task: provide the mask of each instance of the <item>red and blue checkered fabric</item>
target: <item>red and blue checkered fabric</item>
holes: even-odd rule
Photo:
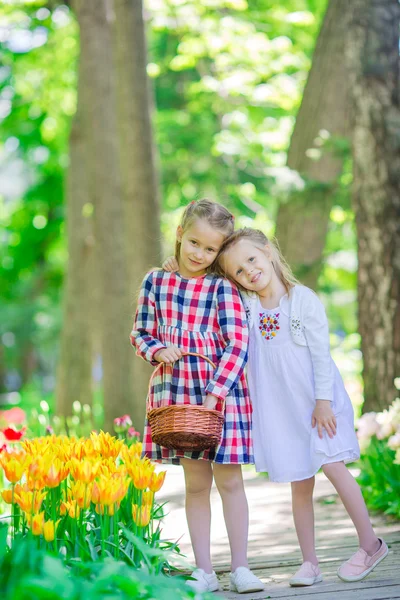
[[[225,399],[225,420],[221,445],[215,449],[199,452],[185,453],[164,448],[153,443],[150,428],[146,419],[143,441],[143,453],[151,459],[179,464],[179,458],[203,459],[225,464],[242,464],[253,463],[253,454],[251,428],[251,406],[244,371],[247,359],[248,331],[245,312],[238,292],[234,286],[226,280],[212,275],[189,279],[182,278],[179,274],[162,271],[153,271],[146,276],[142,284],[131,341],[140,356],[154,365],[153,356],[159,349],[169,345],[175,345],[185,352],[195,352],[206,356],[217,365],[216,370],[203,359],[192,356],[185,356],[173,365],[164,365],[153,379],[150,396],[153,407],[175,404],[203,404],[206,394],[213,394],[219,398],[217,409],[221,410]]]

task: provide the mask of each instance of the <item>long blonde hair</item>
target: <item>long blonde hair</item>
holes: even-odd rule
[[[271,240],[260,230],[249,228],[243,228],[236,231],[225,240],[221,247],[212,269],[225,277],[229,278],[223,265],[222,259],[227,250],[237,244],[240,240],[245,239],[251,241],[259,249],[264,250],[266,245],[270,248],[272,264],[277,275],[284,286],[287,293],[299,282],[294,275],[290,267],[284,258],[280,250],[279,245],[276,239]]]
[[[220,204],[207,199],[191,202],[185,209],[181,219],[180,226],[183,232],[187,230],[193,223],[197,219],[204,219],[209,225],[222,233],[227,237],[231,235],[234,229],[234,217],[225,207]],[[177,238],[175,245],[175,259],[179,262],[181,243]]]

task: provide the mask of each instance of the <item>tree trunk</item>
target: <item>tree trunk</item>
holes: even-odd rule
[[[400,8],[398,0],[352,0],[351,4],[353,11],[347,42],[347,55],[351,88],[352,114],[352,138],[354,171],[353,198],[358,236],[358,281],[359,329],[362,339],[361,347],[363,355],[365,396],[363,411],[381,410],[388,406],[396,397],[394,378],[400,375],[400,113],[399,90],[399,40]]]
[[[128,243],[128,272],[133,304],[141,281],[147,269],[161,264],[159,205],[159,192],[151,120],[152,98],[146,70],[147,56],[142,0],[114,0],[115,21],[114,32],[115,61],[117,78],[117,91],[119,151],[126,231]],[[143,362],[135,358],[132,351],[131,358],[133,364],[134,390],[131,414],[136,427],[141,428],[144,420],[146,396],[150,371]]]
[[[331,150],[323,149],[320,160],[314,160],[309,149],[320,151],[319,146],[314,142],[322,129],[328,132],[330,136],[345,136],[348,129],[348,90],[344,56],[344,44],[350,3],[346,0],[330,0],[317,42],[310,71],[299,111],[297,116],[288,154],[287,165],[307,180],[311,180],[304,190],[292,194],[287,202],[282,202],[279,207],[276,232],[283,254],[303,283],[315,289],[322,264],[322,255],[325,245],[335,183],[342,169],[342,160]]]
[[[69,144],[70,164],[67,176],[66,193],[66,216],[68,255],[67,273],[64,291],[63,324],[61,336],[60,354],[57,372],[56,399],[56,410],[59,415],[67,416],[72,414],[72,403],[76,401],[92,405],[92,340],[90,324],[88,316],[93,308],[90,304],[91,295],[90,288],[93,247],[94,242],[90,209],[90,203],[86,162],[88,154],[87,142],[84,132],[83,95],[87,77],[87,64],[84,56],[79,64],[78,81],[78,100],[77,111],[72,124]]]
[[[132,351],[129,345],[129,326],[131,319],[131,307],[128,280],[127,257],[127,243],[124,225],[124,211],[121,187],[121,175],[118,162],[118,145],[116,107],[115,74],[112,59],[111,26],[112,15],[110,11],[111,3],[106,0],[78,0],[75,5],[81,32],[81,56],[88,66],[85,99],[85,124],[89,148],[87,160],[91,188],[94,194],[94,227],[96,243],[96,254],[100,284],[101,320],[99,327],[101,331],[105,424],[107,430],[112,430],[112,421],[116,416],[131,412],[133,395],[132,374]]]

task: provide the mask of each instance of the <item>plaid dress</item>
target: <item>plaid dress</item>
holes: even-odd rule
[[[154,365],[159,364],[152,358],[157,351],[169,345],[175,345],[185,352],[196,352],[206,356],[217,365],[216,370],[203,359],[186,355],[172,365],[163,365],[153,379],[150,394],[153,407],[175,404],[203,404],[207,393],[218,397],[217,409],[221,410],[225,399],[225,420],[221,443],[217,448],[200,452],[185,452],[164,448],[152,442],[150,426],[146,419],[143,440],[143,454],[152,459],[179,464],[180,458],[203,459],[219,463],[234,464],[253,463],[251,424],[251,406],[244,371],[247,359],[248,333],[246,318],[238,291],[226,280],[210,274],[185,280],[177,273],[168,273],[164,271],[153,271],[148,273],[142,283],[131,340],[139,356]]]

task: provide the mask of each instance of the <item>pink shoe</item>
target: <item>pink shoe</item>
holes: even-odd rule
[[[289,581],[289,585],[293,587],[310,586],[323,580],[321,572],[318,566],[313,565],[310,561],[306,561]]]
[[[387,555],[389,551],[386,543],[382,539],[378,538],[381,543],[379,550],[371,556],[370,556],[361,548],[347,561],[341,565],[337,572],[339,578],[346,582],[354,582],[359,581],[366,577]]]

